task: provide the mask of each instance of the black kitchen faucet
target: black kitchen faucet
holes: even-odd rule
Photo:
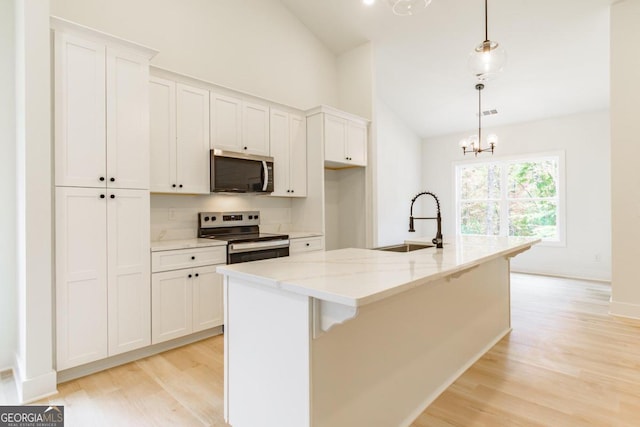
[[[411,203],[410,211],[409,232],[415,232],[414,225],[414,219],[422,220],[429,219],[435,219],[437,222],[437,232],[435,237],[431,242],[436,245],[436,248],[443,248],[443,238],[441,230],[441,218],[440,205],[439,200],[436,195],[430,192],[426,191],[417,194],[412,200]],[[413,217],[413,206],[416,200],[423,195],[430,195],[435,199],[437,207],[437,217]]]

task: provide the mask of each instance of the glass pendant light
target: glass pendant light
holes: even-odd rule
[[[507,57],[506,52],[503,47],[498,42],[489,40],[488,35],[488,23],[487,0],[485,0],[485,40],[474,48],[469,56],[468,63],[470,69],[474,75],[479,81],[484,82],[491,80],[503,70],[506,64]]]

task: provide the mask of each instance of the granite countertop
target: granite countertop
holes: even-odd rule
[[[346,249],[312,252],[288,257],[216,267],[217,272],[256,283],[327,301],[354,307],[359,307],[386,298],[413,287],[461,272],[488,261],[505,256],[514,256],[541,241],[535,238],[493,237],[464,236],[445,243],[444,249],[428,248],[406,253],[391,252],[367,249]],[[407,242],[423,243],[433,238],[415,239]]]

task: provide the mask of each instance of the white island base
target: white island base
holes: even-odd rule
[[[529,248],[534,239],[491,251],[491,255],[482,255],[478,247],[459,245],[442,250],[428,249],[405,254],[350,249],[219,268],[225,276],[226,323],[225,330],[225,417],[232,427],[304,427],[408,426],[443,391],[472,364],[510,331],[509,258]],[[399,277],[386,284],[384,277]]]

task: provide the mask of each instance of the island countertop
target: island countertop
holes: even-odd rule
[[[251,281],[259,284],[326,301],[353,307],[359,307],[391,296],[425,283],[461,273],[492,259],[505,256],[512,257],[526,250],[541,240],[534,238],[508,237],[462,236],[444,245],[444,249],[428,248],[406,253],[401,253],[367,249],[343,249],[324,252],[313,252],[281,258],[216,267],[218,273]],[[425,242],[420,237],[409,242]]]

